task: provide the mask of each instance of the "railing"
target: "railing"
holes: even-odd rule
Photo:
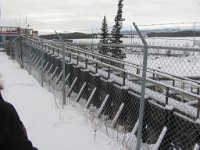
[[[200,88],[200,82],[198,81],[192,80],[188,78],[176,76],[163,71],[155,70],[157,69],[148,68],[147,72],[152,75],[147,76],[147,81],[150,83],[167,88],[169,90],[173,90],[177,92],[180,92],[189,96],[199,99],[200,97],[200,96],[191,92],[183,90],[180,88],[174,87],[176,81],[180,82],[186,86],[190,86],[190,90],[192,88],[196,88],[196,89]],[[105,59],[107,62],[120,64],[121,66],[125,66],[132,67],[138,70],[137,71],[137,72],[141,72],[142,68],[142,66],[130,62],[124,61],[111,57],[99,54],[100,53],[89,52],[86,50],[73,46],[75,45],[82,46],[82,45],[68,43],[66,44],[71,44],[65,47],[69,48],[67,52],[65,53],[70,53],[77,56],[79,55],[81,58],[88,59],[94,62],[110,68],[120,72],[120,74],[125,74],[123,80],[125,81],[126,75],[130,75],[140,79],[143,77],[137,73],[133,73],[129,70],[122,69],[99,61],[101,59]],[[170,50],[190,51],[196,52],[200,52],[200,48],[189,48],[171,47],[151,46],[149,46],[149,49],[153,49]],[[170,80],[174,82],[173,83],[172,86],[167,84],[161,83],[155,79],[159,79],[157,78],[166,78],[166,80]],[[60,45],[58,43],[54,43],[55,46],[52,46],[52,48],[57,50],[58,56],[60,51],[63,49],[57,47],[55,47]],[[141,45],[139,46],[131,45],[120,45],[121,48],[122,47],[130,47],[145,48]],[[101,45],[110,47],[111,46],[119,46],[119,45],[111,44],[107,45],[103,44],[99,44]],[[92,45],[90,44],[86,46],[90,47]],[[47,46],[51,46],[48,43]],[[93,44],[94,47],[97,44]],[[70,52],[69,51],[73,51],[73,52],[74,53]],[[82,56],[80,55],[83,54]],[[86,58],[89,57],[91,58]],[[125,82],[124,83],[125,86]]]
[[[0,30],[0,34],[15,34],[19,35],[20,31],[20,28],[16,27],[10,27],[4,26],[2,27],[1,25]]]

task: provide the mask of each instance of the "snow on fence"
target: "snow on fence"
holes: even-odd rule
[[[64,47],[62,47],[63,43],[33,39],[24,35],[13,42],[11,50],[14,55],[12,57],[16,60],[35,77],[48,88],[54,92],[56,91],[59,97],[62,104],[66,104],[65,97],[70,96],[74,102],[78,103],[92,116],[91,119],[97,124],[97,128],[119,141],[128,149],[135,149],[138,129],[138,121],[140,113],[141,91],[143,60],[144,45],[127,45],[119,46],[128,49],[134,48],[135,52],[125,54],[126,58],[120,59],[114,58],[108,55],[106,56],[93,51],[86,50],[80,45],[69,43],[64,43]],[[183,47],[149,46],[149,51],[147,65],[147,72],[144,113],[142,128],[142,146],[146,145],[150,149],[198,149],[200,141],[200,122],[199,118],[200,102],[200,97],[199,93],[200,83],[200,48],[195,48]],[[65,63],[65,68],[62,67],[62,61],[64,57]],[[117,47],[120,45],[103,45]],[[167,55],[157,55],[157,53],[162,54]],[[66,77],[62,78],[63,74]]]

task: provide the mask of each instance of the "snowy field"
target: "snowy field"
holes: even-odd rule
[[[37,80],[30,76],[26,70],[22,70],[17,62],[10,60],[6,54],[0,51],[0,79],[4,84],[4,90],[1,92],[5,100],[12,103],[14,105],[18,112],[22,121],[27,129],[29,138],[33,143],[33,145],[41,150],[122,150],[126,149],[122,147],[112,139],[98,129],[96,130],[95,124],[86,117],[84,111],[79,104],[74,104],[69,102],[64,108],[57,108],[55,104],[55,96],[46,89],[41,87]]]
[[[194,39],[196,42],[194,43],[198,44],[200,40],[200,37],[195,37],[195,39],[192,37],[146,37],[145,39],[149,45],[166,46],[178,46],[189,47],[193,46],[194,42]],[[137,37],[132,37],[134,38],[122,38],[124,44],[142,44],[141,39]],[[100,39],[95,38],[93,39],[73,39],[73,42],[76,43],[98,43]]]
[[[193,76],[199,76],[200,72],[199,67],[200,69],[200,53],[197,53],[193,54],[188,55],[190,56],[184,57],[174,57],[158,56],[152,55],[148,57],[148,68],[154,69],[157,70],[168,73],[172,75],[184,77]],[[141,55],[127,54],[126,57],[125,61],[140,65],[142,65],[143,60],[143,56]],[[137,70],[132,67],[127,66],[126,69],[131,72],[135,73],[136,71]]]
[[[199,76],[200,72],[199,67],[200,69],[200,52],[186,52],[179,50],[173,50],[169,51],[164,49],[149,49],[150,56],[148,56],[148,61],[147,63],[149,68],[157,70],[171,74],[177,76],[185,77],[190,76]],[[164,46],[188,47],[192,48],[194,44],[194,38],[192,37],[160,37],[148,38],[147,36],[146,40],[149,45]],[[141,49],[134,48],[132,49],[139,52],[129,52],[125,50],[125,52],[128,52],[124,61],[138,65],[142,65],[143,61],[143,55],[140,54]],[[124,44],[142,44],[141,39],[136,37],[132,39],[128,38],[122,38]],[[73,39],[74,43],[98,43],[100,39]],[[200,37],[195,37],[195,41],[196,45],[193,47],[198,48],[200,47]],[[126,69],[130,72],[135,73],[136,69],[131,66],[126,66]],[[167,52],[171,54],[171,57],[167,56]]]

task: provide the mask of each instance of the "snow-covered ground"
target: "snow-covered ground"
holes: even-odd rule
[[[4,84],[4,90],[1,92],[5,100],[12,103],[14,105],[18,112],[22,121],[27,129],[29,138],[33,143],[33,145],[37,147],[41,150],[121,150],[125,149],[104,133],[103,133],[95,127],[95,123],[91,121],[84,115],[85,111],[77,104],[70,103],[70,100],[64,108],[57,108],[55,104],[55,96],[46,89],[41,87],[37,80],[34,79],[27,71],[20,68],[19,64],[12,60],[4,53],[0,51],[0,79]]]
[[[191,76],[199,76],[200,72],[199,67],[200,69],[200,53],[196,53],[188,55],[186,58],[186,56],[176,57],[158,56],[152,56],[154,55],[148,56],[148,63],[147,61],[148,68],[154,69],[157,70],[171,74],[177,76],[186,76],[184,77]],[[125,61],[130,62],[134,64],[142,65],[143,60],[143,56],[142,55],[132,54],[127,54],[127,59],[126,57]],[[136,70],[132,67],[127,66],[126,69],[131,72],[136,72]]]
[[[197,68],[200,68],[200,52],[186,52],[179,50],[171,50],[171,51],[163,49],[149,49],[150,56],[149,54],[148,58],[148,62],[147,63],[149,68],[165,72],[173,75],[180,76],[199,76],[200,70]],[[149,45],[164,46],[188,47],[192,48],[194,43],[194,38],[192,37],[158,37],[150,38],[146,37],[147,42]],[[140,54],[135,52],[131,52],[125,51],[128,52],[124,61],[138,65],[142,65],[143,63],[143,55]],[[124,44],[142,44],[140,38],[136,37],[132,39],[130,38],[122,38]],[[76,43],[98,43],[100,39],[74,39],[73,41]],[[130,72],[135,73],[136,69],[131,66],[126,66],[126,69]],[[200,37],[195,37],[195,40],[197,44],[195,47],[198,48],[200,47]],[[141,49],[133,48],[133,50],[141,51]],[[168,53],[172,54],[171,57],[167,56],[167,52]],[[152,54],[157,54],[156,53],[160,55],[154,55]]]
[[[195,37],[195,39],[192,37],[145,37],[146,40],[149,45],[166,46],[181,46],[186,47],[193,46],[195,40],[195,44],[199,44],[200,38],[200,37]],[[132,38],[122,38],[124,44],[142,44],[142,42],[140,38],[136,37]],[[92,39],[73,39],[73,42],[78,43],[98,43],[100,39],[96,38]]]

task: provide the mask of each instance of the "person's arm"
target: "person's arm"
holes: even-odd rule
[[[25,128],[21,120],[20,119],[20,118],[16,110],[12,104],[5,102],[7,103],[8,111],[9,109],[10,118],[10,122],[12,126],[13,130],[14,133],[22,138],[28,138],[27,135],[26,129]]]

